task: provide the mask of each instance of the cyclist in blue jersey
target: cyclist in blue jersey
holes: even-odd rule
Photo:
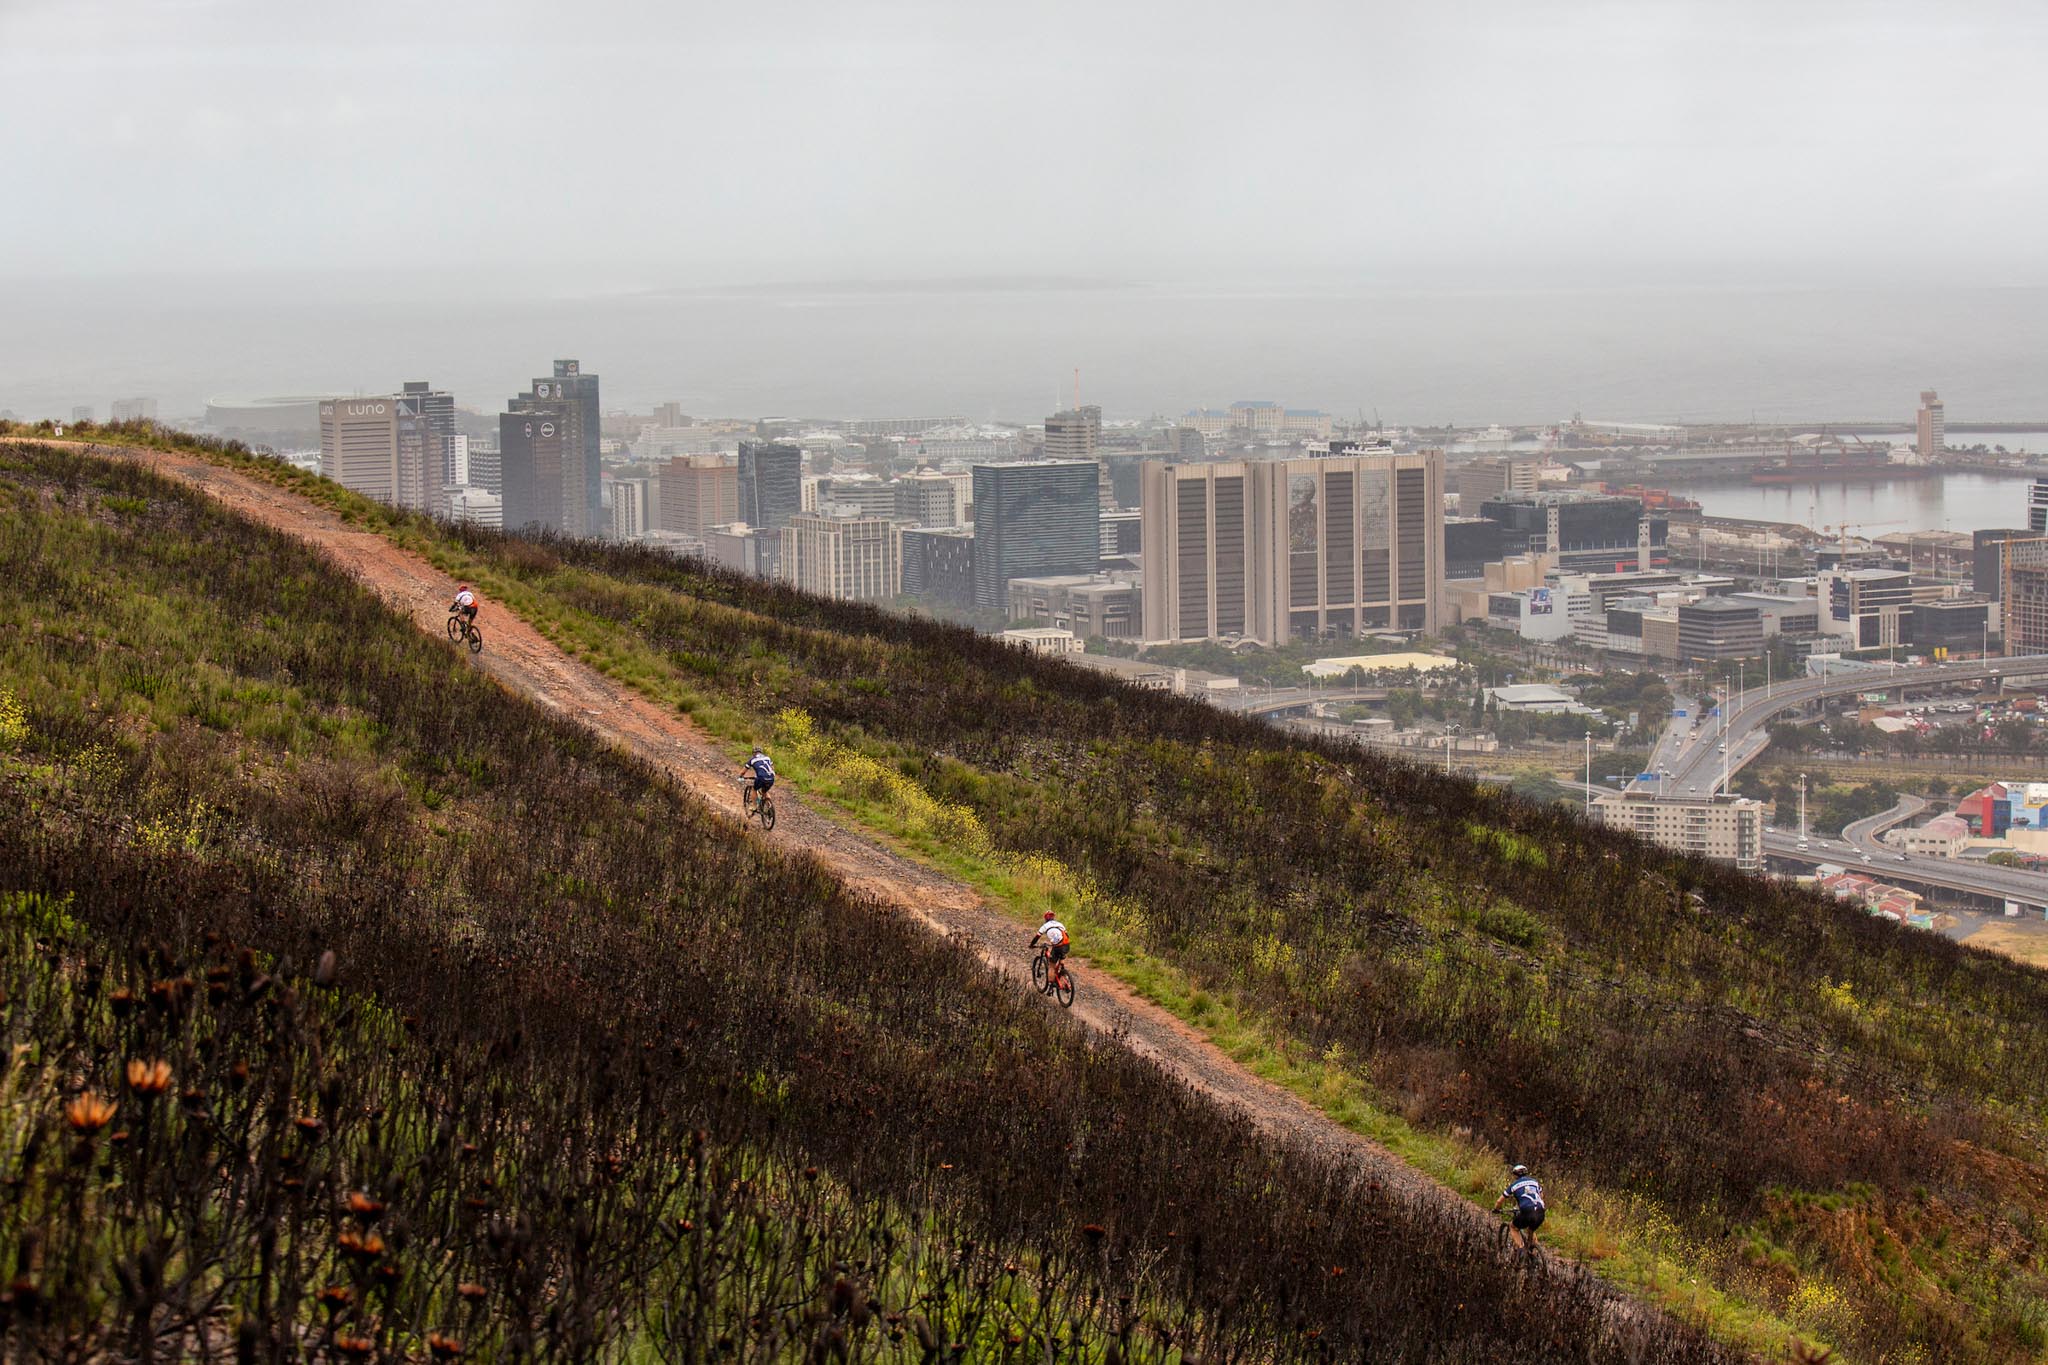
[[[1513,1229],[1522,1236],[1524,1248],[1534,1250],[1538,1231],[1545,1217],[1545,1208],[1541,1186],[1530,1174],[1527,1166],[1518,1164],[1512,1168],[1512,1181],[1492,1207],[1496,1210],[1512,1200],[1516,1207],[1512,1224]]]
[[[751,774],[754,797],[757,804],[766,797],[777,779],[771,760],[758,745],[752,752],[752,756],[743,766],[743,771]]]

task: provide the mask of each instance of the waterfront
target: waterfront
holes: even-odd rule
[[[1846,522],[1869,528],[1869,534],[1915,530],[1964,532],[2001,527],[2026,526],[2026,493],[2032,476],[1952,473],[1927,478],[1873,482],[1757,486],[1749,484],[1669,482],[1666,486],[1698,501],[1705,515],[1834,527]]]

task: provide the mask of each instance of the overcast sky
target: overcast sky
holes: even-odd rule
[[[601,0],[541,5],[514,0],[0,0],[0,180],[33,205],[0,215],[0,276],[428,267],[526,271],[580,285],[1045,273],[1131,277],[1290,268],[1491,273],[1751,270],[1783,279],[1820,266],[1884,276],[2046,279],[2048,4],[1622,2],[1297,0],[864,3],[860,0]]]

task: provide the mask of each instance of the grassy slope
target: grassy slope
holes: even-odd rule
[[[2039,1142],[2043,1054],[2033,1043],[2045,991],[2036,973],[1876,924],[1811,899],[1657,853],[1426,775],[1300,744],[1169,699],[1138,697],[941,629],[817,603],[647,557],[455,535],[269,466],[262,471],[328,500],[474,578],[589,660],[736,738],[780,721],[796,750],[795,778],[1021,908],[1049,894],[1078,901],[1085,948],[1265,1071],[1375,1133],[1469,1194],[1485,1189],[1492,1152],[1537,1153],[1557,1186],[1564,1243],[1667,1300],[1696,1297],[1725,1335],[1781,1339],[1783,1321],[1876,1354],[2020,1358],[2042,1342]],[[1100,799],[1105,773],[1130,801]]]
[[[1272,1153],[1256,1134],[1115,1048],[1101,1048],[951,946],[851,898],[807,861],[745,839],[585,732],[513,698],[294,544],[134,468],[0,444],[0,980],[12,1001],[0,1159],[21,1183],[0,1213],[0,1256],[27,1277],[0,1304],[11,1359],[56,1349],[119,1352],[150,1331],[181,1345],[194,1324],[285,1340],[311,1322],[392,1358],[442,1329],[487,1356],[649,1349],[683,1328],[748,1336],[779,1359],[855,1324],[831,1309],[836,1278],[881,1301],[862,1358],[919,1357],[914,1310],[946,1337],[990,1346],[1079,1333],[1092,1359],[1121,1331],[1125,1358],[1170,1360],[1186,1342],[1226,1359],[1256,1344],[1280,1357],[1366,1354],[1538,1359],[1614,1345],[1598,1296],[1562,1277],[1526,1283],[1485,1236],[1392,1204],[1329,1163]],[[386,1201],[383,1254],[354,1255],[347,1189]],[[67,1131],[60,1106],[81,1084],[121,1103],[98,1136]],[[123,1092],[124,1060],[169,1062],[180,1102]],[[1689,1334],[1660,1327],[1644,1347],[1671,1358],[1721,1358]],[[330,1003],[306,969],[336,951],[343,988]],[[351,1288],[346,1310],[314,1306],[320,1289]]]

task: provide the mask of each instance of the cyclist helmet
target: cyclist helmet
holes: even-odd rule
[[[1530,1173],[1526,1165],[1518,1164],[1512,1167],[1512,1175],[1518,1178],[1525,1177]]]
[[[764,750],[757,745],[752,750],[753,755],[757,757],[764,756]]]
[[[470,591],[470,585],[465,582],[458,585],[458,591]]]
[[[1053,921],[1056,917],[1055,911],[1047,910],[1043,913],[1042,920],[1045,922]]]

